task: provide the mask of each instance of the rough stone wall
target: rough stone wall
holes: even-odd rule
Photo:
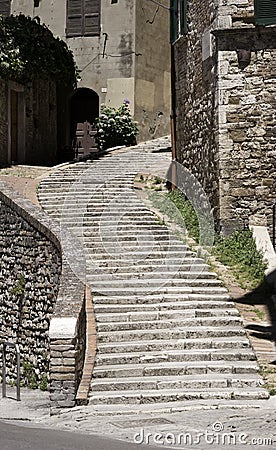
[[[272,206],[276,191],[276,133],[275,111],[276,101],[276,56],[275,31],[268,29],[256,32],[248,30],[228,36],[222,35],[218,37],[218,45],[219,73],[218,77],[219,99],[219,121],[220,195],[221,200],[220,213],[222,227],[226,229],[240,226],[246,221],[256,225],[264,225],[271,224],[272,217]],[[238,64],[237,48],[251,49],[251,59],[248,65]]]
[[[22,377],[24,382],[38,385],[49,376],[49,338],[48,333],[50,318],[57,295],[61,270],[61,260],[59,251],[53,243],[33,226],[21,217],[8,205],[1,201],[0,206],[0,254],[1,258],[0,275],[0,341],[7,340],[18,343],[20,348],[22,368]],[[14,375],[13,370],[7,380],[13,380]],[[14,369],[10,365],[9,369]]]
[[[188,3],[188,27],[189,31],[187,35],[179,38],[174,45],[176,70],[176,126],[177,130],[176,149],[177,160],[193,173],[209,195],[212,206],[218,208],[218,155],[217,144],[214,131],[217,127],[216,102],[216,65],[214,39],[210,33],[210,27],[216,16],[215,1],[209,0],[205,2],[199,1],[192,1]]]
[[[139,123],[140,132],[139,135],[139,140],[151,139],[163,135],[169,134],[170,130],[171,94],[171,85],[169,31],[169,11],[149,1],[136,1],[136,35],[135,48],[136,53],[135,62],[135,118]],[[162,2],[168,6],[169,2]]]
[[[189,0],[188,5],[188,33],[186,37],[182,37],[175,43],[177,124],[177,159],[187,167],[200,181],[208,195],[213,208],[217,227],[226,233],[249,222],[253,224],[272,225],[272,203],[275,196],[275,158],[276,154],[275,103],[276,84],[275,79],[275,55],[276,51],[275,36],[275,27],[254,27],[254,0],[225,0],[202,2],[198,0]],[[238,50],[251,53],[249,64],[238,61]],[[211,33],[209,37],[208,26]]]
[[[27,200],[22,198],[2,181],[0,187],[0,243],[0,253],[1,257],[0,274],[0,344],[4,339],[19,343],[22,367],[21,379],[28,378],[32,385],[41,384],[45,389],[49,380],[51,407],[51,411],[55,412],[64,407],[74,406],[78,387],[81,379],[85,354],[86,317],[85,312],[85,288],[78,276],[79,265],[83,258],[82,252],[71,234],[62,229],[41,210]],[[11,353],[8,363],[10,381],[14,380],[15,368],[15,361]]]

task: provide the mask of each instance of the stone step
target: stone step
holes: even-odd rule
[[[117,315],[123,319],[125,314],[128,318],[131,314],[131,320],[135,320],[136,317],[146,313],[148,318],[152,314],[181,314],[189,316],[198,317],[222,315],[224,316],[231,315],[237,315],[237,311],[234,303],[221,301],[220,302],[206,301],[197,302],[189,301],[178,301],[173,302],[132,304],[131,303],[123,304],[118,304],[114,303],[102,304],[100,303],[94,304],[94,310],[97,315],[97,320],[101,321],[101,315],[113,317]]]
[[[264,383],[261,377],[255,374],[240,374],[236,375],[232,374],[228,378],[227,374],[218,374],[209,374],[203,378],[201,374],[197,375],[171,376],[132,377],[124,378],[116,378],[116,380],[110,378],[106,380],[100,379],[92,379],[91,386],[91,394],[93,397],[95,392],[103,392],[130,391],[140,391],[141,395],[146,390],[176,390],[180,391],[184,389],[186,390],[195,389],[205,390],[214,389],[237,388],[252,388],[261,387]]]
[[[243,327],[228,326],[220,327],[216,326],[212,327],[203,327],[195,328],[182,326],[174,330],[172,327],[159,329],[134,330],[114,331],[102,332],[98,334],[98,343],[105,343],[114,342],[114,346],[116,342],[127,342],[141,340],[151,340],[155,339],[159,340],[162,339],[166,340],[171,339],[195,339],[223,337],[231,337],[245,336],[245,331]]]
[[[102,282],[114,280],[121,281],[125,283],[129,280],[152,280],[153,273],[143,272],[137,272],[139,271],[133,273],[129,272],[125,273],[124,272],[118,273],[113,273],[107,269],[98,272],[92,275],[87,275],[91,283],[101,280]],[[187,282],[195,280],[216,280],[216,274],[209,272],[190,272],[184,271],[175,273],[173,272],[164,272],[160,271],[157,276],[161,277],[162,275],[164,281],[171,278],[173,282],[177,280],[186,280]]]
[[[180,296],[184,294],[215,294],[226,293],[227,291],[225,288],[217,286],[212,286],[212,287],[204,285],[202,286],[198,285],[193,287],[189,286],[186,287],[182,286],[160,286],[156,285],[140,287],[113,287],[115,286],[105,287],[101,286],[95,287],[93,283],[91,283],[91,288],[93,293],[97,292],[103,295],[110,296],[115,295],[113,296],[145,295],[158,290],[158,293],[177,294]]]
[[[180,296],[178,293],[168,293],[145,295],[135,295],[131,294],[126,297],[119,295],[114,294],[110,296],[102,295],[93,295],[93,303],[96,305],[100,305],[113,304],[121,305],[138,304],[136,305],[150,304],[154,303],[158,301],[162,308],[162,304],[164,304],[166,308],[166,303],[174,301],[175,303],[180,304],[185,301],[189,302],[192,301],[196,302],[207,301],[225,301],[230,299],[230,297],[226,290],[222,292],[217,293],[207,292],[209,288],[205,288],[205,290],[201,293],[193,293],[189,291],[185,294],[183,291]]]
[[[178,273],[187,272],[201,271],[208,274],[209,266],[204,264],[200,258],[187,257],[182,262],[182,259],[175,261],[169,258],[161,261],[159,259],[149,261],[144,260],[135,264],[135,260],[130,266],[129,262],[123,261],[118,264],[118,261],[112,261],[104,260],[90,261],[91,265],[87,267],[87,275],[103,274],[104,273],[112,274],[113,273],[118,275],[122,273],[135,276],[136,273],[142,274],[148,274],[145,276],[150,276],[150,274],[160,274],[165,277],[167,273],[171,277]]]
[[[109,353],[97,354],[96,366],[107,365],[134,364],[152,364],[166,362],[190,362],[199,361],[203,362],[210,361],[221,361],[225,362],[234,361],[255,361],[255,353],[247,348],[245,349],[206,349],[202,353],[202,349],[184,350],[169,350],[156,352],[152,351],[153,352]]]
[[[153,403],[162,402],[162,403],[173,402],[209,399],[239,400],[260,399],[268,399],[268,394],[266,390],[262,388],[249,387],[245,388],[235,388],[231,387],[222,389],[210,388],[206,390],[200,390],[193,389],[181,391],[165,390],[163,389],[159,391],[154,390],[136,391],[107,391],[104,393],[100,391],[98,392],[92,392],[89,404],[93,405],[96,404],[137,404]]]
[[[152,320],[154,321],[147,320],[144,316],[144,320],[127,322],[128,321],[120,322],[97,322],[97,329],[98,333],[105,332],[140,330],[158,330],[167,329],[171,327],[173,329],[180,329],[183,327],[188,328],[195,327],[212,327],[219,326],[217,327],[228,326],[237,326],[243,323],[240,317],[234,316],[230,316],[226,317],[222,316],[215,317],[195,317],[191,318],[187,317],[184,321],[182,318],[178,319],[165,319],[161,317],[159,320]]]
[[[174,350],[186,350],[193,351],[197,349],[203,350],[210,349],[241,349],[245,348],[251,353],[249,341],[245,335],[237,337],[230,335],[229,337],[221,336],[223,337],[190,339],[173,339],[167,340],[163,339],[149,340],[142,340],[126,342],[118,342],[98,343],[97,350],[98,348],[98,354],[104,353],[141,352],[163,351]]]
[[[229,309],[222,309],[220,308],[211,310],[209,309],[203,309],[199,310],[193,309],[183,309],[185,310],[178,309],[174,310],[174,309],[160,311],[159,309],[155,311],[151,309],[139,311],[140,312],[135,311],[117,312],[113,312],[107,309],[106,308],[107,313],[99,313],[98,308],[94,308],[95,314],[96,312],[97,323],[116,322],[135,322],[144,321],[146,318],[148,321],[165,320],[170,320],[179,319],[183,320],[195,318],[199,318],[224,317],[232,316],[237,317],[238,312],[235,308]]]
[[[164,278],[133,278],[128,280],[120,279],[116,279],[111,275],[109,279],[101,280],[101,278],[91,275],[87,275],[87,280],[90,285],[95,289],[99,289],[103,287],[107,289],[110,288],[114,290],[121,289],[125,288],[126,289],[130,288],[135,290],[140,288],[155,287],[179,287],[177,288],[186,287],[192,288],[197,287],[214,287],[221,286],[222,282],[217,279],[207,278],[196,278],[196,277],[188,279],[182,278],[177,278],[169,277],[168,279]]]
[[[178,376],[198,374],[202,374],[203,379],[205,374],[223,373],[229,376],[232,374],[257,374],[258,366],[255,362],[251,361],[190,361],[188,362],[183,361],[179,362],[167,362],[147,364],[139,364],[95,365],[93,373],[93,378],[113,378],[132,377],[155,376]]]

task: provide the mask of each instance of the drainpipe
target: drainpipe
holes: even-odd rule
[[[176,4],[175,0],[170,0],[170,36],[171,58],[171,114],[170,118],[171,128],[171,135],[172,155],[172,159],[171,186],[171,190],[176,189],[177,180],[176,179],[176,128],[176,78],[175,61],[174,40],[175,35],[174,31],[174,27],[175,19],[174,15],[177,14],[176,8]]]
[[[171,114],[170,118],[171,128],[171,136],[172,158],[172,166],[171,181],[172,179],[171,186],[171,190],[175,190],[177,182],[176,177],[176,163],[175,165],[176,160],[176,90],[175,85],[176,81],[175,68],[175,57],[174,46],[171,42]]]

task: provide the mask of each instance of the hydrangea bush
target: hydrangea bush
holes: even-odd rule
[[[136,142],[136,137],[138,133],[137,122],[134,121],[129,108],[128,101],[125,101],[118,109],[102,105],[101,112],[99,117],[96,121],[95,126],[97,130],[96,141],[100,148],[105,149],[122,145],[134,145]]]

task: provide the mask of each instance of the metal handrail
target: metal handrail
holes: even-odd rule
[[[21,401],[20,394],[20,354],[19,345],[15,343],[6,341],[4,343],[3,341],[2,356],[2,396],[3,398],[7,396],[6,393],[6,371],[7,373],[6,366],[6,360],[7,348],[10,347],[14,347],[16,352],[17,360],[17,379],[16,383],[17,389],[17,398],[16,396],[17,401]]]
[[[275,245],[276,247],[276,220],[275,216],[276,210],[276,201],[274,201],[272,208],[272,242],[274,250],[276,250]]]

